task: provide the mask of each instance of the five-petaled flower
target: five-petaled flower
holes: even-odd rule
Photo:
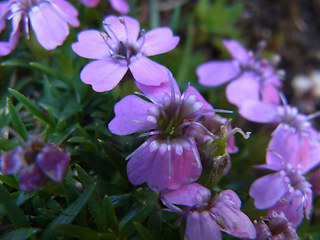
[[[68,24],[74,27],[78,27],[80,25],[77,18],[78,12],[70,3],[65,0],[10,0],[0,3],[0,33],[4,30],[6,24],[6,20],[10,18],[12,25],[9,41],[5,42],[0,42],[0,56],[7,55],[17,46],[20,34],[20,27],[23,20],[23,26],[28,39],[29,37],[30,26],[33,29],[37,39],[41,46],[48,50],[52,50],[61,45],[69,34],[69,28]]]
[[[226,95],[229,101],[239,107],[246,101],[250,99],[274,102],[275,103],[279,103],[278,88],[282,85],[279,77],[267,60],[259,60],[259,50],[255,55],[252,51],[247,51],[241,44],[234,40],[223,40],[224,45],[233,57],[233,60],[213,61],[208,62],[201,65],[197,68],[197,76],[198,74],[200,84],[207,86],[217,86],[230,81],[226,89]]]
[[[147,182],[152,188],[160,191],[164,189],[174,189],[187,182],[196,180],[201,174],[202,167],[196,144],[193,137],[189,136],[186,128],[193,125],[202,126],[197,120],[204,114],[208,114],[213,115],[215,110],[207,103],[196,89],[190,86],[181,94],[174,79],[172,81],[163,83],[159,86],[148,86],[136,83],[148,101],[134,95],[127,96],[120,101],[115,106],[115,117],[109,124],[109,128],[112,133],[119,135],[126,135],[141,131],[149,131],[141,136],[151,136],[144,143],[126,159],[130,159],[127,166],[127,170],[129,179],[133,184],[138,185]]]
[[[256,231],[250,219],[240,210],[241,206],[241,202],[236,193],[231,190],[225,190],[221,192],[212,200],[210,190],[196,183],[191,183],[182,186],[178,189],[174,190],[168,190],[161,193],[161,199],[164,205],[168,207],[173,212],[179,214],[182,218],[186,218],[185,238],[189,240],[208,240],[213,239],[218,240],[222,240],[221,231],[223,231],[238,238],[253,239],[256,237]],[[182,210],[174,205],[180,205],[187,206]]]
[[[129,69],[136,81],[144,85],[159,86],[162,82],[167,81],[167,68],[151,60],[147,57],[167,52],[175,48],[179,41],[179,37],[174,36],[170,28],[164,27],[160,27],[147,32],[141,31],[141,36],[138,40],[140,29],[139,22],[134,18],[127,16],[122,17],[108,16],[103,20],[105,32],[101,32],[97,30],[86,30],[79,33],[78,38],[78,42],[72,43],[72,49],[79,55],[83,57],[96,60],[87,64],[81,72],[80,77],[84,83],[91,84],[94,90],[98,92],[108,91],[114,88],[121,80]]]
[[[55,145],[51,143],[45,143],[40,136],[33,135],[28,138],[28,141],[21,146],[16,147],[10,151],[2,153],[1,170],[4,175],[13,174],[18,174],[20,187],[22,191],[28,191],[38,189],[49,180],[60,182],[62,181],[70,161],[70,156],[68,152],[59,148]]]

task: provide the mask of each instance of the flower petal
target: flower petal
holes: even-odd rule
[[[159,191],[167,189],[178,189],[182,184],[193,181],[199,177],[201,173],[202,167],[197,164],[196,156],[199,158],[198,153],[194,153],[193,147],[196,149],[196,145],[192,146],[183,139],[174,139],[169,144],[169,146],[165,140],[155,139],[148,140],[141,147],[139,151],[134,154],[129,161],[127,167],[128,178],[133,185],[138,185],[147,182],[152,189]]]
[[[249,61],[249,57],[248,52],[238,41],[234,40],[230,40],[224,39],[223,42],[224,45],[228,50],[235,60],[237,60],[241,63],[245,63]]]
[[[42,148],[40,153],[37,154],[36,161],[38,165],[47,177],[56,182],[60,182],[62,181],[65,174],[70,161],[70,157],[68,153],[61,150],[52,144],[50,143],[46,143],[44,147]]]
[[[51,4],[45,2],[45,3],[39,5],[33,6],[29,12],[29,16],[31,25],[35,33],[36,37],[38,41],[45,49],[50,50],[54,49],[58,46],[62,44],[68,35],[69,33],[69,29],[68,25],[65,20],[62,19],[56,12],[54,8]]]
[[[111,58],[107,58],[98,60],[88,63],[83,69],[80,74],[80,78],[83,82],[87,84],[91,84],[93,89],[98,92],[108,91],[114,88],[121,80],[127,71],[128,69],[127,65],[125,60],[115,60]]]
[[[82,4],[83,4],[88,7],[95,7],[99,4],[100,0],[81,0]]]
[[[44,185],[48,179],[41,170],[38,165],[34,163],[34,164],[27,166],[20,171],[19,174],[18,179],[19,177],[19,185],[22,191],[28,191],[37,189]]]
[[[229,102],[241,108],[242,104],[246,101],[251,100],[259,100],[260,98],[260,86],[259,81],[254,75],[250,74],[243,74],[241,77],[229,83],[227,87],[226,88],[226,95]]]
[[[127,1],[123,0],[109,0],[110,3],[113,9],[122,14],[127,14],[130,10],[129,3],[128,5]]]
[[[285,173],[281,171],[273,174],[269,174],[256,180],[251,186],[250,191],[249,193],[251,197],[255,199],[255,204],[256,208],[261,209],[265,209],[270,207],[274,205],[277,201],[281,199],[288,190],[289,189],[289,185],[285,180]]]
[[[71,4],[67,1],[63,0],[51,0],[52,4],[57,12],[58,15],[71,25],[71,26],[76,27],[80,26],[80,23],[78,19],[77,20],[78,13],[77,9]]]
[[[180,205],[191,206],[208,201],[211,196],[211,194],[210,190],[197,183],[192,183],[188,184],[183,185],[179,188],[175,190],[166,190],[162,192],[161,193],[162,198],[169,202],[173,204]]]
[[[123,43],[127,43],[127,42],[132,44],[135,45],[140,31],[140,27],[139,22],[135,19],[131,17],[127,16],[122,17],[125,23],[125,25],[120,22],[119,17],[111,15],[112,16],[105,17],[104,22],[108,23],[108,25],[104,25],[104,28],[106,32],[110,35],[111,39],[122,41]]]
[[[136,81],[140,83],[145,85],[158,86],[162,83],[168,81],[168,74],[170,74],[170,71],[165,67],[153,61],[142,55],[138,55],[136,56],[131,56],[130,61],[129,68],[132,74]]]
[[[151,56],[164,53],[170,51],[176,47],[179,41],[179,37],[177,36],[173,36],[173,33],[171,29],[167,27],[160,27],[151,30],[146,33],[144,37],[139,38],[138,43],[139,45],[143,44],[143,46],[141,52],[146,56]]]
[[[195,211],[188,214],[187,219],[185,231],[185,239],[192,240],[222,240],[222,238],[220,230],[217,224],[214,220],[213,218],[208,211],[204,211],[200,213]]]
[[[240,74],[240,70],[238,65],[233,61],[212,61],[200,65],[196,70],[197,75],[199,79],[199,83],[206,86],[217,86],[225,83],[231,80],[236,77]]]
[[[281,119],[278,113],[278,106],[274,104],[259,101],[253,100],[249,100],[244,102],[239,110],[239,112],[242,116],[250,121],[262,123],[268,123],[279,122],[282,120]]]
[[[74,52],[75,52],[80,56],[85,58],[94,59],[101,59],[105,57],[110,55],[109,53],[109,49],[108,47],[101,36],[99,31],[95,30],[87,30],[80,32],[78,35],[78,42],[73,43],[71,46]]]
[[[7,152],[3,152],[2,154],[1,161],[1,172],[5,175],[14,174],[20,171],[20,169],[22,169],[26,163],[25,164],[24,156],[25,152],[24,152],[22,147],[20,146],[17,147]]]
[[[126,135],[141,131],[155,129],[157,125],[156,118],[152,118],[152,108],[154,111],[158,111],[156,106],[152,103],[146,101],[134,95],[130,95],[125,97],[116,104],[114,108],[115,114],[115,118],[110,122],[108,126],[110,131],[115,134],[120,135]]]

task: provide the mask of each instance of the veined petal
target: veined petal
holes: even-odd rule
[[[220,230],[217,224],[214,220],[213,218],[208,211],[204,211],[200,213],[196,211],[195,211],[188,214],[187,219],[185,231],[185,238],[189,240],[221,240],[222,238]]]
[[[91,84],[93,89],[98,92],[108,91],[114,88],[121,80],[127,71],[128,69],[127,65],[125,60],[119,61],[121,60],[115,60],[111,58],[104,59],[93,61],[87,64],[83,69],[80,74],[80,78],[83,82],[87,84]]]
[[[188,86],[186,90],[185,90],[183,95],[185,100],[188,101],[188,98],[191,97],[193,98],[194,96],[194,100],[196,103],[201,105],[199,110],[208,110],[214,109],[213,108],[202,96],[198,91],[198,90],[191,86]],[[197,111],[199,111],[195,109],[188,109],[190,110],[185,109],[191,113]],[[212,113],[208,113],[210,116],[214,115],[214,112],[210,112]],[[188,105],[190,105],[189,103]],[[184,115],[183,113],[182,115]],[[182,110],[183,112],[183,109]]]
[[[278,106],[274,104],[259,101],[253,100],[249,100],[244,102],[241,106],[239,110],[239,112],[242,116],[250,121],[262,123],[270,123],[278,122],[282,121],[278,113]]]
[[[109,0],[110,3],[113,9],[122,14],[127,14],[130,10],[129,4],[128,4],[126,0]]]
[[[199,65],[196,71],[196,72],[199,79],[199,83],[206,86],[218,86],[227,82],[238,76],[240,73],[240,69],[238,64],[237,64],[233,61],[212,61]]]
[[[233,57],[235,59],[242,63],[246,63],[249,59],[248,51],[237,41],[235,40],[230,40],[224,39],[223,42],[224,45],[228,50]]]
[[[125,97],[117,103],[114,108],[115,114],[115,118],[110,122],[108,126],[110,131],[115,134],[120,135],[126,135],[141,131],[155,129],[157,125],[156,120],[156,118],[153,118],[149,110],[156,107],[154,104],[146,101],[137,96],[133,95],[130,95]]]
[[[105,31],[110,35],[111,39],[119,39],[117,40],[124,42],[122,43],[127,43],[128,42],[134,45],[135,45],[140,31],[140,27],[139,22],[135,19],[131,17],[127,16],[123,16],[123,19],[125,23],[125,25],[120,22],[119,17],[115,16],[109,16],[104,19],[105,20],[103,21],[110,25],[104,27]],[[111,28],[113,33],[111,33],[111,31],[107,28]],[[115,34],[116,36],[113,35]]]
[[[130,61],[129,68],[132,74],[136,81],[140,83],[145,85],[158,86],[162,83],[168,81],[168,74],[169,70],[165,67],[164,66],[159,64],[140,54],[140,55],[130,57]]]
[[[211,196],[211,194],[210,190],[197,183],[191,183],[189,184],[185,184],[183,185],[179,188],[175,190],[166,190],[161,193],[162,198],[169,202],[173,204],[180,205],[191,206],[208,201]]]
[[[94,59],[101,59],[105,57],[110,55],[109,53],[109,49],[107,45],[104,41],[100,34],[100,32],[96,30],[84,30],[78,34],[78,42],[73,43],[71,46],[74,52],[75,52],[80,56],[85,58]]]
[[[243,74],[242,76],[231,82],[230,82],[226,88],[226,94],[227,98],[230,103],[234,104],[240,108],[245,101],[252,100],[259,100],[260,98],[260,85],[259,81],[254,75],[248,74]]]
[[[138,185],[147,182],[151,188],[160,191],[167,189],[178,189],[182,184],[196,180],[201,174],[202,167],[197,164],[195,153],[193,152],[192,147],[182,139],[176,139],[168,145],[166,141],[158,139],[147,142],[139,151],[132,156],[128,163],[127,168],[128,177],[131,183]]]
[[[64,20],[57,14],[55,8],[50,4],[45,2],[39,5],[33,6],[29,12],[29,16],[31,25],[35,33],[36,37],[38,41],[45,49],[50,50],[54,49],[58,46],[62,44],[68,35],[69,33],[69,29],[68,25],[65,20]]]
[[[269,174],[256,180],[251,186],[250,191],[249,193],[251,197],[255,199],[255,204],[256,208],[260,209],[264,209],[268,208],[272,206],[283,197],[288,190],[289,188],[289,184],[285,179],[285,173],[281,171],[273,174]]]
[[[138,45],[143,44],[143,47],[141,51],[145,56],[151,56],[164,53],[170,51],[176,47],[179,41],[179,37],[177,36],[173,36],[173,34],[171,29],[167,27],[160,27],[155,29],[154,29],[147,32],[144,37],[145,38],[144,40],[142,36],[138,41]]]
[[[52,4],[57,12],[58,15],[71,25],[71,26],[76,27],[80,26],[80,23],[78,19],[77,20],[78,13],[77,9],[71,4],[68,2],[64,0],[51,0]]]

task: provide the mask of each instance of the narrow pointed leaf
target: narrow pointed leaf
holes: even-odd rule
[[[29,239],[30,235],[34,234],[39,230],[35,228],[21,228],[7,233],[0,237],[0,240],[24,240]]]
[[[15,129],[25,141],[26,139],[27,141],[28,135],[26,128],[23,123],[23,122],[18,113],[13,105],[11,100],[8,97],[7,99],[7,103],[12,124]]]

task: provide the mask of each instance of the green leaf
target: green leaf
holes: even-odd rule
[[[78,226],[70,224],[68,225],[57,225],[53,227],[55,230],[70,236],[73,237],[77,238],[81,240],[89,240],[87,239],[94,240],[110,240],[119,239],[114,234],[110,233],[98,233],[88,228]]]
[[[34,62],[30,62],[29,65],[44,72],[66,83],[71,86],[71,79],[67,75],[63,74],[59,71],[56,70],[56,69],[49,67],[48,66],[41,63]]]
[[[33,103],[26,97],[17,91],[9,88],[9,92],[20,101],[23,105],[23,106],[27,108],[31,114],[43,121],[47,123],[48,123],[48,119],[47,118],[41,110]]]
[[[106,213],[107,217],[108,227],[109,227],[116,233],[118,233],[119,229],[118,220],[113,206],[108,196],[106,195],[105,194],[103,201],[104,208],[106,209]]]
[[[71,223],[87,202],[91,195],[94,188],[92,185],[86,189],[78,198],[76,201],[75,201],[70,205],[56,218],[50,223],[48,229],[44,230],[41,236],[41,239],[46,240],[50,239],[54,239],[56,235],[52,227],[55,225],[58,225],[67,224]]]
[[[135,225],[136,229],[140,236],[142,240],[151,240],[153,239],[151,234],[147,228],[146,228],[141,224],[137,222],[134,222],[134,227]]]
[[[17,181],[15,177],[13,176],[15,175],[1,175],[0,173],[0,181],[3,183],[7,184],[7,185],[16,189],[19,189],[19,186]]]
[[[91,213],[95,221],[99,231],[105,232],[107,229],[107,210],[103,204],[96,187],[95,187],[91,196],[88,202],[88,206]],[[80,181],[84,188],[85,189],[89,186],[95,184],[94,182],[86,172],[78,165],[76,167],[77,171]]]
[[[16,228],[29,227],[30,227],[30,225],[26,219],[26,218],[20,208],[15,205],[14,201],[12,201],[9,194],[3,185],[4,184],[0,184],[0,204],[2,204],[9,218],[13,224]]]
[[[26,128],[23,123],[23,122],[18,113],[13,105],[11,100],[8,97],[7,99],[7,103],[12,124],[15,129],[25,141],[27,140],[28,136],[28,134]]]
[[[1,62],[1,66],[12,66],[25,67],[29,67],[29,65],[27,61],[24,61],[20,59],[11,59],[9,60],[8,60]]]
[[[34,234],[39,230],[35,228],[21,228],[7,233],[4,235],[0,237],[0,240],[24,240],[29,239],[29,238],[31,234]]]
[[[158,199],[157,194],[150,194],[149,198],[148,198],[146,203],[137,211],[134,208],[132,212],[131,212],[124,218],[122,222],[123,226],[120,231],[120,238],[126,238],[133,233],[135,229],[134,222],[141,222],[145,220],[150,213],[154,208],[155,203]]]
[[[0,149],[4,151],[8,151],[19,145],[18,141],[15,138],[14,142],[7,139],[1,138],[0,136]]]

